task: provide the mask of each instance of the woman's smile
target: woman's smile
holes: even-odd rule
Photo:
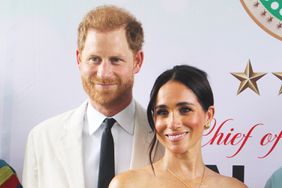
[[[188,131],[184,131],[186,132],[182,132],[168,133],[164,135],[168,138],[169,141],[174,142],[178,142],[185,138],[185,136],[190,132]]]

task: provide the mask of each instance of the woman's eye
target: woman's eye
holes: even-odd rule
[[[168,111],[164,109],[158,109],[160,110],[156,110],[156,115],[160,116],[164,116],[168,114]]]
[[[183,114],[187,113],[191,111],[191,109],[187,107],[181,107],[179,110],[181,114]]]

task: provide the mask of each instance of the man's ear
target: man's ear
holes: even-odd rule
[[[77,65],[80,65],[81,61],[81,54],[79,50],[77,48],[76,53],[76,59]]]
[[[142,50],[140,50],[135,54],[134,61],[134,72],[135,74],[139,72],[142,66],[144,58],[144,54]]]

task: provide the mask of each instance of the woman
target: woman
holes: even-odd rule
[[[214,115],[214,109],[213,94],[205,72],[194,67],[185,65],[180,65],[164,72],[156,80],[151,92],[150,99],[147,110],[147,114],[150,126],[155,131],[155,136],[152,142],[150,150],[150,157],[151,165],[137,170],[132,170],[121,174],[115,177],[110,184],[110,188],[165,188],[214,188],[245,188],[246,186],[238,180],[230,177],[226,177],[216,173],[206,167],[203,162],[201,148],[201,143],[203,131],[208,128]],[[165,153],[162,159],[152,165],[152,152],[157,140],[165,147]]]

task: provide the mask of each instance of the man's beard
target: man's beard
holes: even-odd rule
[[[86,78],[87,77],[82,77],[82,81],[84,89],[92,101],[100,105],[110,107],[110,106],[118,104],[122,102],[131,95],[134,79],[133,75],[130,79],[128,79],[122,83],[122,80],[118,77],[117,76],[113,79],[100,79],[94,76]],[[110,89],[96,89],[95,86],[97,83],[108,84],[115,84],[117,87]]]

